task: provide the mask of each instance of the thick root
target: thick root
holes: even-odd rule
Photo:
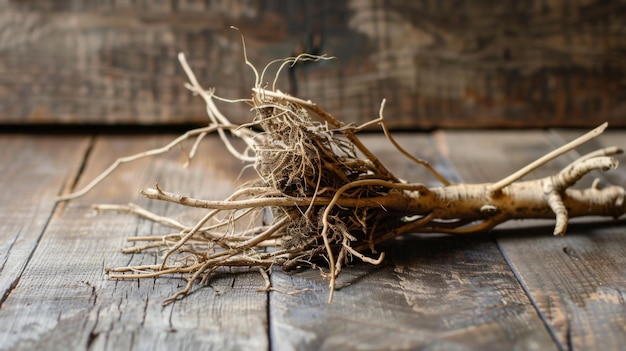
[[[162,252],[160,265],[115,268],[108,271],[110,278],[150,278],[163,275],[184,274],[189,282],[185,288],[164,302],[169,303],[190,292],[195,281],[206,282],[214,271],[223,266],[245,266],[265,269],[278,265],[286,269],[326,260],[331,294],[341,267],[354,258],[373,264],[381,263],[385,255],[376,251],[377,244],[407,233],[435,233],[466,234],[486,231],[507,220],[530,218],[556,218],[555,235],[565,235],[569,218],[588,215],[618,217],[626,212],[623,188],[612,186],[600,189],[595,182],[590,189],[578,190],[571,188],[579,179],[594,170],[607,170],[617,167],[617,161],[611,156],[621,152],[618,148],[607,148],[585,155],[551,177],[527,181],[518,180],[546,162],[601,134],[605,124],[497,182],[488,184],[452,184],[425,161],[409,154],[394,141],[385,125],[382,108],[378,119],[366,126],[378,124],[398,151],[426,168],[442,183],[433,189],[419,183],[408,183],[397,178],[356,136],[361,127],[346,125],[313,103],[277,91],[262,89],[263,75],[254,70],[257,80],[250,99],[242,101],[252,106],[254,117],[251,123],[241,126],[232,124],[215,106],[213,91],[202,88],[181,54],[181,63],[190,80],[186,87],[204,99],[211,122],[209,126],[191,131],[161,148],[120,159],[85,188],[60,199],[65,200],[80,196],[90,190],[122,163],[168,151],[188,138],[197,138],[187,160],[193,158],[198,143],[208,132],[217,132],[232,155],[253,165],[259,176],[257,180],[247,183],[224,201],[208,201],[170,193],[158,187],[144,190],[143,194],[150,198],[209,210],[201,220],[190,226],[134,206],[98,205],[97,209],[129,212],[174,229],[172,234],[154,238],[134,238],[148,243],[125,250],[134,253],[156,249]],[[229,140],[227,132],[245,142],[246,148],[238,151]],[[302,56],[281,61],[282,65],[296,63]],[[324,57],[305,56],[306,60],[316,60]]]

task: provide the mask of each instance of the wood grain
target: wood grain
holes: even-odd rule
[[[572,223],[565,238],[555,238],[551,236],[553,222],[528,221],[512,223],[506,226],[507,230],[497,231],[497,244],[509,263],[561,349],[619,349],[626,341],[625,324],[626,308],[623,301],[626,288],[626,260],[626,232],[623,225],[606,220],[581,219],[578,226]],[[495,181],[538,157],[573,137],[574,132],[563,136],[538,132],[495,132],[444,132],[439,135],[440,144],[448,151],[447,155],[465,181],[476,182]],[[527,178],[539,177],[556,172],[572,160],[574,155],[551,162]],[[607,140],[623,143],[623,138],[611,138],[609,133]],[[605,144],[603,136],[596,143]],[[619,173],[623,179],[624,169],[620,168]]]
[[[202,155],[190,169],[182,169],[183,158],[176,151],[167,156],[140,161],[122,168],[87,196],[60,207],[49,224],[18,284],[11,292],[0,310],[2,349],[151,349],[240,349],[267,348],[267,294],[256,291],[264,285],[259,273],[219,274],[209,281],[209,286],[199,289],[182,301],[166,307],[161,306],[163,300],[185,285],[181,277],[136,281],[109,281],[103,272],[104,268],[134,264],[154,263],[157,259],[151,254],[124,255],[118,251],[129,244],[124,241],[127,236],[165,233],[161,228],[129,215],[110,213],[97,214],[90,207],[94,201],[120,203],[137,202],[157,212],[185,220],[196,217],[197,213],[161,203],[148,202],[139,198],[138,190],[159,180],[164,189],[189,193],[194,196],[223,197],[232,190],[239,171],[236,163],[220,156],[224,151],[218,140],[209,138],[200,151]],[[174,137],[124,136],[97,137],[78,186],[84,185],[117,157],[159,146]]]
[[[63,189],[71,185],[71,180],[77,172],[89,144],[89,137],[37,136],[0,134],[0,182],[2,191],[0,191],[0,307],[7,298],[23,276],[24,271],[40,241],[55,207],[54,197],[61,193]]]
[[[159,124],[206,123],[203,102],[183,89],[185,80],[175,57],[178,52],[185,52],[202,85],[217,88],[217,94],[227,98],[248,98],[254,77],[244,64],[239,34],[227,28],[237,25],[246,35],[249,58],[257,67],[304,50],[314,51],[307,38],[322,38],[321,52],[339,58],[335,61],[297,66],[294,72],[300,97],[313,100],[347,122],[366,122],[377,116],[381,99],[387,98],[387,120],[396,128],[487,126],[590,126],[605,121],[626,127],[623,79],[626,43],[622,24],[626,16],[626,1],[554,1],[532,0],[520,2],[465,2],[432,0],[300,1],[194,1],[174,0],[159,2],[101,0],[85,2],[65,0],[48,3],[43,1],[4,1],[0,6],[0,123],[34,123]],[[223,104],[224,112],[237,122],[250,121],[248,106]],[[285,73],[278,83],[282,91],[293,91]]]
[[[344,349],[546,350],[591,349],[620,349],[624,342],[626,275],[623,223],[585,218],[570,226],[566,238],[552,238],[552,221],[512,222],[488,234],[465,237],[434,235],[411,235],[378,247],[388,255],[380,267],[356,262],[343,269],[333,303],[327,305],[328,283],[316,269],[285,273],[275,268],[271,276],[272,292],[257,292],[265,283],[256,271],[222,271],[181,301],[163,308],[160,302],[183,286],[181,277],[135,281],[109,281],[103,271],[105,267],[157,262],[154,254],[125,255],[119,252],[128,236],[164,234],[162,228],[130,215],[94,212],[90,207],[94,202],[137,203],[157,212],[189,223],[203,213],[169,204],[141,199],[138,191],[157,182],[166,190],[203,198],[224,199],[238,182],[252,176],[247,172],[236,182],[242,164],[230,158],[217,138],[206,139],[190,169],[181,168],[184,159],[178,151],[125,165],[84,198],[55,206],[53,200],[57,194],[86,184],[116,158],[167,143],[174,135],[44,136],[46,135],[0,135],[0,240],[0,292],[0,350],[43,349],[47,350],[130,349],[270,349],[275,350]],[[494,181],[579,134],[576,129],[514,131],[448,131],[397,134],[397,140],[410,152],[432,162],[437,169],[452,181]],[[404,179],[436,185],[436,179],[397,153],[382,135],[368,134],[362,138],[388,167]],[[607,145],[624,146],[624,131],[613,130],[579,149],[579,154]],[[537,177],[553,173],[571,160],[572,154],[549,164],[529,177]],[[605,174],[608,181],[625,186],[626,174],[622,168]]]
[[[274,271],[271,277],[274,290],[270,295],[270,330],[273,348],[277,350],[391,349],[398,350],[429,349],[463,350],[472,349],[554,349],[554,343],[491,237],[461,238],[434,235],[408,238],[390,243],[377,249],[387,253],[385,263],[380,267],[357,262],[342,270],[338,283],[341,288],[335,293],[333,304],[327,304],[328,282],[316,271],[306,270],[292,275]],[[389,144],[379,136],[372,136],[364,140],[384,162],[391,162],[390,168],[406,179],[434,184],[421,166],[413,165],[395,152]],[[450,175],[451,171],[441,159],[427,135],[403,135],[397,139],[412,153],[429,160],[446,174]]]

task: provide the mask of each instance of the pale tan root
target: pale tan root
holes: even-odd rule
[[[185,140],[191,137],[196,136],[200,139],[207,134],[223,128],[228,129],[228,126],[209,126],[191,130],[178,137],[171,142],[164,146],[159,148],[150,150],[133,155],[119,158],[115,162],[83,188],[66,195],[59,196],[56,201],[65,201],[81,197],[91,190],[101,182],[121,165],[130,162],[146,157],[162,154],[167,152],[179,145]],[[185,153],[187,157],[187,165],[195,154],[195,150],[190,153]]]
[[[624,189],[620,187],[599,188],[596,182],[591,188],[582,190],[570,189],[582,176],[594,170],[605,170],[617,167],[617,162],[609,156],[621,151],[616,148],[608,148],[586,155],[569,165],[556,175],[540,179],[513,183],[494,194],[491,190],[493,184],[456,184],[428,189],[423,184],[405,184],[373,179],[352,182],[339,189],[332,198],[317,197],[314,204],[326,206],[322,216],[323,226],[320,235],[326,252],[336,252],[337,256],[327,255],[331,269],[328,275],[332,285],[344,261],[350,256],[378,265],[385,256],[382,252],[376,260],[367,256],[363,252],[370,250],[374,245],[400,235],[411,232],[430,233],[469,234],[488,230],[509,219],[541,218],[556,218],[555,235],[564,235],[568,218],[589,215],[618,217],[626,211],[624,200]],[[376,237],[352,247],[351,242],[358,242],[354,236],[344,231],[338,252],[328,238],[328,231],[331,227],[328,219],[334,208],[340,203],[343,208],[371,207],[381,209],[390,198],[386,210],[404,219],[403,224]],[[218,265],[242,266],[251,265],[266,267],[287,261],[300,251],[280,250],[274,255],[248,251],[254,247],[261,247],[268,239],[278,243],[278,238],[271,239],[267,232],[242,242],[242,237],[230,235],[221,237],[229,243],[223,247],[229,252],[221,251],[207,257],[212,267]],[[148,197],[187,205],[223,211],[232,211],[245,209],[246,199],[210,201],[177,196],[157,188],[143,191]],[[136,278],[198,270],[207,267],[207,263],[195,263],[190,270],[165,265],[166,258],[161,266],[143,267],[132,275],[111,275],[112,278]],[[378,198],[375,203],[354,201],[342,196],[349,189],[374,185],[389,189],[389,194]],[[157,216],[152,217],[132,206],[106,206],[100,210],[122,210],[134,213],[172,227],[182,228],[186,235],[169,246],[178,249],[183,245],[190,243],[189,227],[185,227]],[[278,196],[269,191],[270,196],[254,198],[248,206],[275,207],[295,207],[308,205],[302,199]],[[280,222],[272,227],[277,231],[287,223]],[[147,267],[155,271],[142,273]],[[251,192],[257,196],[263,192]],[[248,257],[257,255],[256,260]],[[553,191],[544,191],[547,187]],[[151,249],[153,244],[145,246]],[[217,238],[215,233],[210,238]],[[413,220],[405,219],[414,216]]]
[[[182,53],[179,58],[189,80],[186,88],[205,99],[210,126],[190,131],[163,147],[120,159],[84,188],[59,199],[66,200],[81,196],[98,184],[121,164],[144,157],[165,153],[192,136],[196,138],[187,157],[194,158],[198,144],[207,133],[216,131],[230,154],[254,166],[259,178],[247,183],[225,200],[215,201],[196,199],[166,191],[156,186],[141,192],[149,198],[208,210],[200,220],[190,225],[151,212],[133,205],[97,205],[98,210],[127,212],[173,229],[174,233],[153,237],[135,237],[128,240],[146,243],[123,250],[129,254],[156,250],[162,255],[160,264],[114,268],[107,271],[111,279],[151,278],[164,275],[181,274],[187,278],[186,287],[164,302],[169,303],[189,293],[196,282],[205,283],[219,267],[260,267],[266,286],[262,290],[271,289],[266,271],[275,265],[287,269],[306,265],[316,267],[316,262],[327,261],[328,269],[323,273],[329,280],[329,302],[333,298],[336,278],[345,264],[354,258],[373,264],[381,264],[385,255],[376,251],[376,245],[407,233],[434,233],[467,234],[486,231],[507,220],[530,218],[556,218],[554,235],[565,235],[569,218],[586,215],[620,217],[626,210],[623,187],[613,186],[600,188],[597,181],[590,188],[581,190],[570,188],[582,177],[592,171],[617,168],[617,162],[612,156],[622,151],[618,147],[607,148],[582,156],[555,175],[541,179],[520,181],[522,177],[549,161],[600,135],[606,129],[606,124],[557,149],[500,181],[482,184],[452,184],[425,161],[408,153],[393,138],[384,121],[382,102],[378,119],[361,126],[347,125],[312,102],[282,93],[271,84],[271,89],[263,88],[267,69],[260,74],[253,68],[256,80],[251,99],[227,100],[215,96],[213,90],[205,90],[198,82]],[[418,182],[411,183],[398,178],[358,139],[357,131],[379,124],[391,144],[402,154],[425,168],[443,184],[430,188]],[[244,125],[235,125],[219,111],[213,99],[250,104],[255,115],[252,121]],[[279,61],[278,73],[285,66],[303,60],[319,60],[325,57],[306,55]],[[228,137],[242,138],[247,147],[237,151]],[[245,63],[253,67],[245,56]]]

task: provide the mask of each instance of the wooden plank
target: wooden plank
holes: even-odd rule
[[[237,1],[233,2],[172,0],[159,2],[103,0],[87,2],[60,0],[51,3],[38,1],[4,1],[0,6],[0,122],[7,123],[127,123],[136,124],[205,123],[203,102],[183,89],[184,79],[175,56],[180,50],[186,53],[201,82],[207,87],[216,86],[218,95],[233,99],[249,97],[254,77],[244,64],[239,35],[228,28],[231,24],[240,27],[246,35],[250,60],[261,69],[267,63],[303,51],[325,53],[339,60],[297,67],[293,72],[300,97],[312,100],[348,122],[364,122],[377,115],[380,101],[387,98],[387,120],[396,127],[425,128],[448,126],[525,126],[592,125],[604,119],[625,127],[624,112],[625,42],[622,27],[626,14],[626,1],[576,0],[509,2],[466,2],[435,0],[375,0],[347,2],[328,0],[304,1]],[[240,122],[250,120],[246,105],[224,105],[224,112]],[[295,91],[285,73],[278,86],[284,91]]]
[[[275,270],[271,276],[274,291],[270,293],[270,330],[273,350],[394,349],[444,349],[448,350],[517,349],[555,349],[555,344],[491,237],[461,238],[435,235],[407,237],[380,247],[387,255],[382,267],[356,262],[351,266],[342,269],[333,303],[328,304],[328,281],[322,278],[318,271],[306,269],[301,272],[287,274]],[[394,151],[382,135],[364,137],[366,144],[393,170],[402,178],[434,185],[434,181],[421,166],[415,165]],[[410,152],[431,161],[443,173],[454,176],[452,171],[435,151],[434,145],[427,135],[405,134],[397,138]]]
[[[346,5],[326,0],[318,6],[310,1],[299,3],[238,1],[231,3],[173,0],[161,3],[103,0],[90,3],[59,1],[53,5],[41,3],[3,2],[0,6],[3,22],[0,28],[0,75],[0,121],[6,123],[95,123],[164,124],[203,123],[207,121],[204,103],[184,88],[186,80],[176,57],[179,52],[184,52],[200,81],[206,88],[217,87],[217,95],[234,99],[249,97],[254,83],[254,74],[245,64],[240,35],[228,27],[237,26],[245,33],[249,58],[260,70],[272,60],[292,56],[307,36],[322,25],[330,33],[341,32],[333,38],[346,40]],[[219,104],[225,114],[240,122],[252,120],[247,104]],[[290,90],[285,72],[280,86],[283,91]]]
[[[626,232],[623,225],[617,225],[608,220],[600,222],[588,219],[577,221],[588,225],[571,225],[565,238],[555,238],[551,235],[553,223],[527,221],[510,223],[507,227],[515,230],[496,231],[498,245],[515,272],[561,349],[619,349],[625,344],[626,306],[623,301],[626,288],[626,260]],[[538,131],[506,132],[459,132],[439,133],[440,146],[444,149],[464,180],[472,182],[495,181],[563,143],[563,139]],[[554,173],[573,159],[565,157],[548,164],[527,178],[538,177]],[[623,143],[624,135],[620,132],[613,135],[613,142]],[[601,136],[599,144],[606,143]],[[571,139],[574,135],[568,135],[565,139]],[[623,178],[624,170],[619,171]]]
[[[124,203],[134,201],[157,212],[185,220],[196,217],[198,213],[163,203],[149,202],[139,198],[138,192],[142,187],[151,186],[158,180],[164,189],[210,198],[222,198],[231,191],[241,165],[222,156],[225,152],[216,138],[208,138],[199,150],[201,157],[188,169],[182,169],[183,159],[177,151],[165,157],[150,158],[122,168],[87,196],[62,206],[51,221],[21,279],[0,310],[0,326],[3,349],[141,349],[267,349],[267,293],[255,291],[265,283],[258,273],[216,275],[207,287],[199,289],[182,301],[162,308],[163,300],[185,285],[180,277],[135,281],[109,281],[103,272],[103,268],[135,264],[155,263],[156,259],[152,254],[123,255],[118,251],[129,244],[125,242],[126,236],[164,234],[163,229],[133,216],[113,213],[96,214],[90,207],[94,202]],[[78,186],[83,185],[110,164],[114,158],[161,145],[173,137],[123,136],[98,137]]]
[[[0,134],[0,186],[1,190],[0,195],[0,308],[22,277],[24,270],[41,238],[55,207],[54,197],[61,193],[64,187],[71,185],[71,181],[79,169],[89,144],[89,137],[39,136]]]

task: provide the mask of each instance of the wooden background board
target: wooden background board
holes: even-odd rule
[[[512,2],[429,0],[288,1],[284,0],[227,1],[172,0],[156,2],[101,0],[85,2],[65,0],[57,1],[11,0],[0,2],[0,124],[64,123],[75,124],[159,124],[206,123],[203,102],[183,89],[184,78],[175,57],[180,50],[185,53],[203,85],[217,88],[217,94],[229,98],[248,98],[254,77],[244,64],[239,34],[227,28],[231,25],[239,26],[246,35],[249,58],[258,67],[303,49],[335,55],[338,60],[297,67],[295,73],[299,96],[315,101],[346,121],[363,122],[376,117],[382,98],[388,99],[386,117],[395,128],[418,128],[478,126],[591,126],[607,120],[615,126],[626,126],[626,70],[626,37],[623,24],[626,19],[626,0],[611,1],[533,0]],[[237,122],[251,120],[246,105],[223,105],[223,110]],[[278,86],[285,91],[294,91],[285,73]]]

